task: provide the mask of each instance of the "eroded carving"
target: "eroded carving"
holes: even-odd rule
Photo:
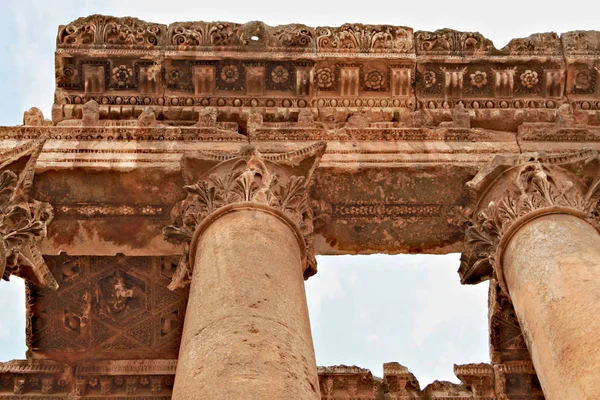
[[[461,32],[448,29],[443,29],[433,32],[419,31],[415,33],[415,38],[417,49],[417,54],[449,54],[453,53],[476,54],[484,54],[494,48],[492,42],[479,33],[469,32]]]
[[[173,276],[171,289],[186,285],[191,277],[192,270],[187,253],[194,232],[203,219],[220,208],[232,203],[253,202],[270,206],[286,214],[295,222],[305,238],[308,255],[305,265],[305,277],[313,275],[316,271],[316,262],[312,246],[313,212],[308,199],[308,190],[313,172],[325,150],[325,143],[321,142],[301,150],[277,155],[263,155],[254,146],[248,146],[241,149],[239,153],[232,155],[223,155],[203,153],[193,156],[183,156],[182,166],[186,183],[187,198],[174,207],[172,213],[173,224],[164,229],[165,238],[176,243],[185,243],[186,252]]]
[[[54,289],[58,287],[57,282],[51,274],[36,244],[46,236],[46,230],[53,217],[53,210],[50,204],[29,198],[35,172],[35,165],[44,145],[46,138],[42,137],[36,141],[31,141],[1,155],[0,173],[0,276],[7,281],[12,274],[25,278],[38,285]]]
[[[463,254],[459,271],[463,283],[475,283],[492,277],[494,270],[502,288],[506,291],[501,272],[499,272],[502,240],[506,233],[513,229],[533,214],[542,214],[556,209],[571,210],[575,215],[589,219],[593,224],[597,215],[598,201],[598,178],[588,185],[568,170],[574,165],[583,164],[579,169],[593,169],[598,165],[598,155],[596,151],[586,150],[577,154],[550,157],[543,154],[533,154],[526,156],[507,158],[498,156],[467,185],[472,194],[472,199],[477,199],[479,193],[487,192],[482,200],[475,200],[477,208],[470,217],[471,222],[464,237],[467,250]],[[510,171],[502,175],[502,183],[490,188],[502,171]]]
[[[61,47],[93,45],[104,45],[122,47],[131,47],[154,48],[163,42],[166,31],[166,26],[161,24],[149,23],[132,17],[118,18],[109,16],[97,15],[92,15],[87,17],[83,17],[76,20],[65,26],[60,26],[57,38],[57,47]]]
[[[385,52],[408,53],[413,49],[413,37],[411,28],[395,26],[379,25],[345,24],[340,27],[320,27],[316,28],[318,49],[319,52],[343,52],[347,53],[358,52],[374,52],[372,53]]]

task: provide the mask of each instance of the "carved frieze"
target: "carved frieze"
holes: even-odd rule
[[[384,373],[382,388],[384,392],[397,398],[412,397],[420,392],[420,386],[418,381],[414,375],[404,366],[396,362],[392,362],[388,363],[385,363],[383,367]]]
[[[503,49],[496,49],[491,41],[477,32],[462,32],[449,29],[441,29],[434,32],[419,31],[415,32],[416,51],[419,56],[476,56],[480,57],[487,56],[504,56],[517,55],[540,56],[561,56],[560,39],[556,33],[538,33],[526,38],[512,39]]]
[[[0,364],[0,399],[64,399],[72,397],[90,399],[140,399],[167,400],[171,398],[177,360],[149,359],[145,360],[121,360],[76,362],[72,364],[62,364],[47,360],[18,360]],[[318,368],[320,392],[322,400],[368,400],[391,399],[406,400],[410,399],[437,400],[464,398],[479,400],[496,400],[494,396],[489,394],[494,387],[494,369],[488,364],[474,364],[455,366],[455,372],[464,384],[436,381],[421,391],[413,374],[398,363],[386,363],[384,367],[384,379],[374,377],[368,369],[343,365]],[[517,373],[531,373],[531,364],[505,363],[495,370],[513,382]],[[517,399],[538,400],[540,397],[509,397],[510,400]],[[518,386],[512,386],[509,393],[517,393]]]
[[[479,364],[454,365],[454,373],[461,381],[473,394],[477,398],[488,398],[493,399],[495,394],[494,387],[494,371],[492,365],[481,363]]]
[[[205,49],[250,51],[274,49],[278,51],[289,51],[298,52],[315,50],[314,29],[301,24],[294,24],[271,27],[259,21],[254,21],[244,24],[225,22],[179,22],[169,25],[165,44],[168,48],[173,47],[179,50],[198,50]]]
[[[93,47],[97,46],[112,47],[139,48],[151,49],[164,43],[165,36],[167,27],[164,25],[142,21],[136,18],[128,17],[122,18],[100,15],[92,15],[87,17],[83,17],[76,20],[65,26],[60,25],[57,37],[57,47]]]
[[[318,52],[323,53],[391,53],[409,54],[413,53],[413,34],[412,29],[406,27],[385,25],[344,24],[340,27],[316,27]]]
[[[386,25],[345,24],[339,27],[311,27],[295,24],[272,27],[258,21],[241,24],[226,22],[177,22],[168,26],[131,19],[94,15],[61,27],[57,38],[56,73],[57,90],[53,120],[59,122],[80,111],[83,104],[92,99],[109,108],[112,119],[128,119],[139,115],[136,107],[152,106],[165,109],[161,117],[167,120],[193,120],[194,114],[181,109],[192,107],[214,107],[226,113],[236,109],[266,115],[274,109],[287,109],[294,113],[309,108],[360,109],[366,107],[432,111],[435,125],[448,120],[452,108],[462,105],[481,121],[497,129],[515,130],[519,120],[548,121],[556,109],[569,101],[578,112],[598,111],[600,104],[598,81],[598,33],[594,31],[568,32],[561,37],[554,33],[541,33],[511,40],[503,49],[496,49],[490,40],[477,33],[444,29],[433,32],[413,32],[410,28]],[[496,117],[497,110],[506,110],[505,117]],[[341,114],[334,114],[335,122],[342,122]]]
[[[340,27],[320,27],[314,28],[299,24],[269,26],[259,21],[253,21],[243,24],[227,22],[176,22],[168,26],[142,21],[132,17],[121,18],[99,15],[94,15],[78,19],[65,26],[60,26],[57,38],[57,47],[62,48],[103,46],[109,48],[155,48],[159,46],[180,51],[199,50],[234,50],[243,51],[270,50],[300,52],[304,51],[328,53],[378,52],[399,53],[409,53],[413,51],[413,34],[411,29],[407,27],[384,25],[345,24]]]
[[[567,65],[566,70],[567,80],[566,91],[572,100],[572,104],[575,110],[582,112],[594,111],[600,109],[600,90],[598,87],[600,76],[600,65],[599,61],[600,51],[600,32],[594,31],[575,31],[562,34],[563,49]]]
[[[534,34],[527,38],[514,39],[502,49],[496,49],[490,41],[477,33],[459,32],[446,29],[433,32],[415,32],[417,51],[416,89],[419,108],[434,110],[437,114],[460,104],[485,118],[489,117],[484,110],[491,109],[519,110],[535,108],[549,115],[564,102],[565,74],[560,39],[555,33]]]
[[[495,385],[498,400],[544,400],[545,398],[535,371],[531,361],[508,361],[501,364],[494,365]]]
[[[442,29],[434,32],[420,31],[415,32],[416,51],[418,55],[472,55],[477,54],[481,55],[485,54],[494,48],[492,42],[479,33],[473,32],[461,32],[449,29]]]
[[[14,360],[0,364],[0,398],[8,398],[12,399],[25,398],[26,395],[32,398],[54,399],[65,398],[69,390],[71,380],[69,374],[69,369],[68,365],[50,360]]]
[[[203,153],[195,155],[186,155],[182,160],[187,198],[175,206],[172,212],[172,224],[165,228],[164,235],[167,240],[186,244],[186,251],[174,275],[170,288],[174,289],[186,285],[191,277],[192,267],[188,258],[187,250],[196,229],[205,218],[220,208],[233,203],[253,202],[275,208],[290,217],[305,238],[308,257],[304,262],[306,278],[316,273],[316,261],[312,245],[313,213],[308,196],[308,191],[314,170],[325,150],[325,142],[320,142],[304,149],[282,154],[261,154],[252,146],[243,147],[239,153],[230,155]]]
[[[599,182],[597,177],[598,155],[596,151],[584,150],[578,153],[553,156],[535,153],[511,157],[497,156],[466,185],[471,193],[474,209],[470,218],[470,225],[466,232],[465,243],[466,250],[463,255],[459,272],[463,283],[476,283],[496,276],[502,289],[507,292],[501,270],[502,249],[507,240],[518,226],[532,216],[555,212],[564,212],[576,215],[586,219],[595,224],[599,199],[597,194]]]

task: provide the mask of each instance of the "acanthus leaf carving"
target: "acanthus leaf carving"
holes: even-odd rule
[[[410,53],[413,49],[413,40],[412,29],[399,26],[379,25],[345,24],[340,27],[320,27],[316,28],[317,34],[317,44],[319,52],[370,52],[374,53],[383,52]]]
[[[312,49],[315,47],[314,36],[314,29],[302,24],[291,24],[289,25],[282,25],[273,28],[272,34],[276,45],[280,47],[303,49],[301,48]]]
[[[531,35],[526,38],[517,38],[510,41],[504,48],[498,51],[503,53],[507,53],[511,55],[519,55],[523,54],[528,55],[550,55],[561,56],[561,45],[560,40],[557,34],[553,32],[548,33],[539,33]]]
[[[570,31],[572,32],[567,32],[561,35],[561,39],[565,53],[568,55],[594,55],[600,53],[600,32],[596,31]]]
[[[534,34],[526,38],[517,38],[510,41],[506,46],[501,49],[496,49],[492,42],[477,32],[462,32],[449,29],[441,29],[434,32],[421,31],[415,32],[415,37],[417,48],[417,54],[422,55],[484,55],[495,56],[508,55],[512,56],[525,55],[543,55],[560,56],[561,52],[560,39],[555,32]]]
[[[264,47],[300,50],[307,49],[314,50],[314,29],[300,24],[293,24],[271,27],[259,21],[252,21],[245,24],[239,24],[227,22],[180,22],[172,24],[168,27],[167,40],[169,46],[176,46],[180,49],[191,49],[207,47],[226,48]]]
[[[169,45],[181,47],[224,46],[230,46],[235,44],[236,37],[234,31],[241,25],[225,22],[178,22],[170,25],[168,29],[167,40]]]
[[[417,49],[417,54],[438,54],[442,55],[451,54],[484,54],[495,49],[491,41],[479,33],[473,32],[461,32],[449,29],[443,29],[433,32],[421,31],[415,32],[415,38]]]
[[[83,17],[76,20],[65,26],[60,26],[57,38],[57,47],[69,47],[101,45],[114,47],[154,48],[162,44],[166,31],[166,26],[160,24],[150,23],[131,17],[119,18],[110,16],[98,15],[92,15],[87,17]]]
[[[463,283],[476,283],[497,276],[501,286],[505,290],[502,274],[497,270],[501,268],[498,251],[502,245],[503,237],[531,215],[544,213],[559,209],[565,212],[571,212],[587,220],[597,227],[596,219],[599,200],[598,193],[598,184],[586,185],[568,170],[569,164],[582,163],[589,166],[597,164],[598,154],[593,151],[585,150],[574,156],[558,156],[552,157],[541,154],[531,155],[528,160],[512,160],[516,164],[500,166],[503,160],[490,162],[491,168],[485,169],[467,185],[475,199],[478,191],[486,191],[482,185],[497,185],[507,188],[503,190],[491,188],[479,207],[474,214],[469,215],[470,223],[465,235],[465,244],[466,250],[463,254],[459,271]],[[497,183],[495,179],[502,179],[502,183]],[[508,185],[504,179],[509,179]]]
[[[57,289],[58,285],[50,272],[37,246],[38,242],[46,236],[46,230],[53,217],[53,210],[50,204],[31,199],[30,194],[37,160],[47,137],[43,136],[36,141],[29,142],[1,155],[0,174],[0,275],[4,280],[9,280],[10,275],[16,275],[28,280],[35,284],[53,289]],[[25,166],[19,170],[17,166],[25,160]]]
[[[190,281],[193,268],[189,260],[189,246],[195,231],[202,221],[218,209],[230,204],[251,202],[271,207],[285,214],[295,223],[305,240],[307,256],[304,273],[306,278],[316,273],[316,261],[312,244],[312,235],[314,228],[313,211],[308,192],[314,170],[325,150],[326,144],[322,141],[306,148],[288,153],[272,155],[262,154],[253,146],[246,146],[236,154],[222,154],[202,153],[182,158],[187,197],[174,207],[171,214],[172,224],[164,228],[163,232],[166,239],[174,243],[184,244],[185,253],[180,261],[169,286],[171,290],[184,286]]]

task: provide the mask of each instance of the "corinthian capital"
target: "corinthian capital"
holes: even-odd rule
[[[45,136],[38,140],[26,143],[0,155],[0,276],[7,281],[11,275],[19,276],[37,285],[54,289],[59,286],[51,274],[37,246],[38,242],[46,236],[46,229],[53,216],[53,211],[50,204],[31,199],[30,194],[37,160],[42,150],[45,140]]]
[[[599,163],[598,152],[590,150],[584,150],[579,153],[551,156],[541,153],[526,154],[513,157],[497,156],[472,179],[467,185],[471,195],[472,207],[468,216],[470,220],[465,237],[465,246],[459,271],[462,283],[473,284],[488,279],[495,274],[504,290],[506,289],[502,272],[502,253],[509,240],[519,227],[528,221],[543,215],[562,213],[575,215],[588,221],[597,227],[598,207],[600,196]]]
[[[306,278],[316,273],[316,263],[312,241],[312,233],[314,228],[313,211],[310,204],[308,190],[312,182],[312,175],[326,147],[325,142],[320,142],[300,150],[281,154],[261,154],[254,146],[246,146],[237,153],[229,154],[198,153],[184,156],[181,162],[187,197],[173,208],[171,214],[172,224],[164,228],[164,238],[175,243],[184,243],[186,250],[172,279],[171,289],[184,286],[190,281],[192,270],[188,252],[194,233],[200,224],[217,210],[228,205],[238,203],[246,203],[270,207],[279,211],[287,216],[297,228],[304,238],[307,256],[304,262],[304,274]]]

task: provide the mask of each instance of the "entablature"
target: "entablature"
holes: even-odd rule
[[[449,29],[427,32],[400,26],[345,24],[340,27],[309,27],[298,23],[273,27],[258,21],[241,24],[225,22],[177,22],[168,26],[127,18],[93,15],[60,27],[57,38],[56,67],[57,88],[52,118],[55,124],[81,113],[82,105],[92,99],[100,103],[102,118],[135,119],[148,106],[152,107],[158,119],[166,121],[193,121],[201,108],[215,107],[219,120],[238,121],[244,130],[249,113],[259,113],[268,121],[294,121],[301,111],[309,110],[319,122],[344,122],[352,115],[368,109],[375,121],[386,122],[400,121],[406,111],[427,110],[436,124],[450,119],[452,109],[460,104],[472,113],[474,125],[497,130],[515,130],[522,121],[551,122],[554,112],[563,104],[570,103],[583,122],[599,124],[595,113],[600,104],[600,91],[597,87],[600,50],[598,31],[570,31],[560,37],[555,33],[541,33],[513,40],[502,49],[496,49],[490,40],[475,32],[460,32]]]
[[[169,213],[174,204],[185,196],[179,162],[184,154],[201,151],[223,154],[236,152],[250,143],[264,154],[277,154],[301,149],[322,140],[327,143],[327,149],[315,173],[315,182],[311,189],[311,197],[327,207],[333,218],[315,233],[316,254],[414,253],[419,252],[443,253],[462,250],[468,193],[465,184],[497,154],[514,155],[535,149],[550,153],[575,153],[583,148],[600,149],[600,128],[577,123],[563,106],[554,117],[555,123],[522,123],[516,133],[469,127],[471,115],[467,110],[453,109],[453,121],[434,126],[429,120],[422,122],[420,111],[413,112],[409,124],[398,122],[371,122],[365,117],[356,114],[345,123],[322,123],[311,114],[303,111],[295,122],[268,122],[259,114],[250,114],[244,134],[235,122],[218,122],[213,108],[203,109],[194,124],[180,125],[157,120],[152,112],[145,110],[139,120],[123,121],[97,118],[101,110],[90,106],[85,115],[58,126],[49,124],[34,112],[27,112],[25,126],[0,127],[0,146],[9,149],[44,135],[47,139],[36,165],[36,177],[33,188],[35,198],[48,202],[55,208],[55,219],[48,229],[48,236],[41,244],[44,254],[57,254],[63,251],[73,255],[113,255],[120,252],[129,255],[161,256],[181,253],[181,249],[163,240],[161,228],[169,223]],[[124,235],[120,232],[137,232],[137,235]]]

